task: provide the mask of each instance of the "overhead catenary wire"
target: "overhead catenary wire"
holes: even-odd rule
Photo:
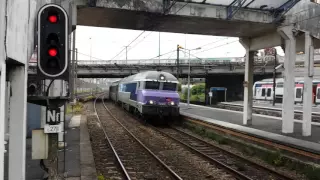
[[[131,47],[131,48],[127,50],[127,53],[135,47],[140,43],[143,41],[144,41],[144,39],[148,37],[151,33],[154,33],[152,31],[148,34],[142,39],[137,43]],[[121,56],[120,55],[120,57],[121,57]]]
[[[217,40],[214,41],[200,46],[198,47],[202,47],[201,48],[209,45],[217,43],[224,40],[228,39],[230,37],[225,37],[227,38],[224,38]]]
[[[170,51],[160,55],[159,57],[159,55],[155,57],[149,59],[153,59],[158,58],[162,56],[166,55],[173,52],[176,52],[176,48],[175,50]]]
[[[142,30],[144,31],[142,32],[132,41],[131,41],[129,45],[126,46],[129,46],[135,41],[144,33],[146,32],[146,30]],[[175,16],[178,12],[179,12],[188,4],[190,3],[188,2],[186,2],[181,8],[174,13]],[[153,30],[155,26],[154,26],[153,22],[151,25],[144,29],[147,29],[152,28],[149,30]],[[172,2],[172,6],[171,4],[170,7],[165,10],[165,12],[170,10],[176,3],[176,0],[173,4]],[[121,54],[125,49],[124,47],[118,54],[111,59],[112,60]],[[165,15],[167,14],[162,14]]]
[[[235,40],[235,41],[228,42],[224,44],[213,47],[199,52],[194,53],[197,54],[202,53],[216,48],[221,47],[226,45],[236,43],[234,42],[239,42],[239,40]]]
[[[90,55],[83,53],[82,53],[78,51],[73,50],[69,50],[73,52],[74,51],[77,53],[81,54],[82,55],[90,57],[90,56]],[[92,59],[93,58],[98,60],[102,60],[104,59],[98,58],[91,56]]]
[[[127,46],[129,46],[135,41],[145,32],[147,31],[145,30],[139,34],[135,39],[130,42]],[[112,61],[114,59],[123,52],[126,48],[123,48],[118,54],[111,59]]]

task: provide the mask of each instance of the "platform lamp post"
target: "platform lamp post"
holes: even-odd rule
[[[188,51],[189,52],[188,63],[188,90],[187,105],[189,109],[190,105],[190,75],[191,71],[190,60],[190,52],[194,50],[199,50],[202,48],[200,47],[193,49],[186,49],[180,46],[181,49],[184,49]]]

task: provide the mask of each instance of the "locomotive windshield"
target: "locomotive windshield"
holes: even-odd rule
[[[145,88],[146,89],[150,89],[159,90],[160,84],[160,82],[148,81],[146,81]]]
[[[174,91],[176,91],[177,84],[175,83],[164,83],[163,86],[163,90]]]

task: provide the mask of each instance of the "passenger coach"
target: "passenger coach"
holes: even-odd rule
[[[146,117],[165,116],[179,116],[179,105],[180,99],[179,95],[177,91],[178,85],[178,80],[171,74],[166,72],[150,71],[146,71],[125,78],[117,82],[112,83],[109,90],[110,94],[110,99],[120,104],[127,110],[133,112],[137,112]]]

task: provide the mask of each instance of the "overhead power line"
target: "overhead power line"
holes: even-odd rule
[[[198,46],[201,47],[201,48],[205,46],[206,46],[217,43],[218,42],[228,39],[228,37],[227,37],[225,38],[224,38],[217,40],[214,41],[203,45],[202,46]]]
[[[129,46],[135,41],[144,33],[147,31],[145,30],[139,34],[133,41],[131,41],[129,45],[126,46]],[[168,9],[166,9],[163,15],[166,16],[166,11],[169,11],[176,3],[176,1],[174,1],[170,6]],[[179,10],[174,13],[175,16],[179,11],[180,11],[188,4],[190,3],[188,2],[186,2]],[[155,26],[152,22],[151,25],[146,28],[147,29],[153,30]],[[111,59],[112,60],[122,53],[125,49],[124,47],[118,54]]]
[[[131,47],[128,51],[128,52],[138,45],[140,43],[143,41],[144,41],[144,39],[148,37],[151,33],[154,33],[152,31],[148,34],[142,39],[137,43]]]
[[[162,54],[159,56],[159,55],[155,57],[149,59],[153,59],[158,58],[160,57],[168,54],[176,51],[176,49],[171,51],[170,51],[166,53]]]
[[[78,51],[75,51],[77,53],[81,54],[85,56],[90,57],[90,55],[82,53]],[[91,56],[91,58],[97,59],[98,60],[102,60],[102,59]],[[69,50],[73,52],[74,50]]]
[[[224,46],[230,44],[232,44],[239,41],[237,40],[234,41],[225,43],[226,44],[219,45],[212,48],[208,49],[198,52],[194,53],[197,54],[202,53],[216,48]]]
[[[145,30],[139,34],[135,39],[130,42],[127,46],[129,46],[142,35],[145,31]],[[123,48],[118,54],[111,59],[112,60],[122,53],[126,48]]]

